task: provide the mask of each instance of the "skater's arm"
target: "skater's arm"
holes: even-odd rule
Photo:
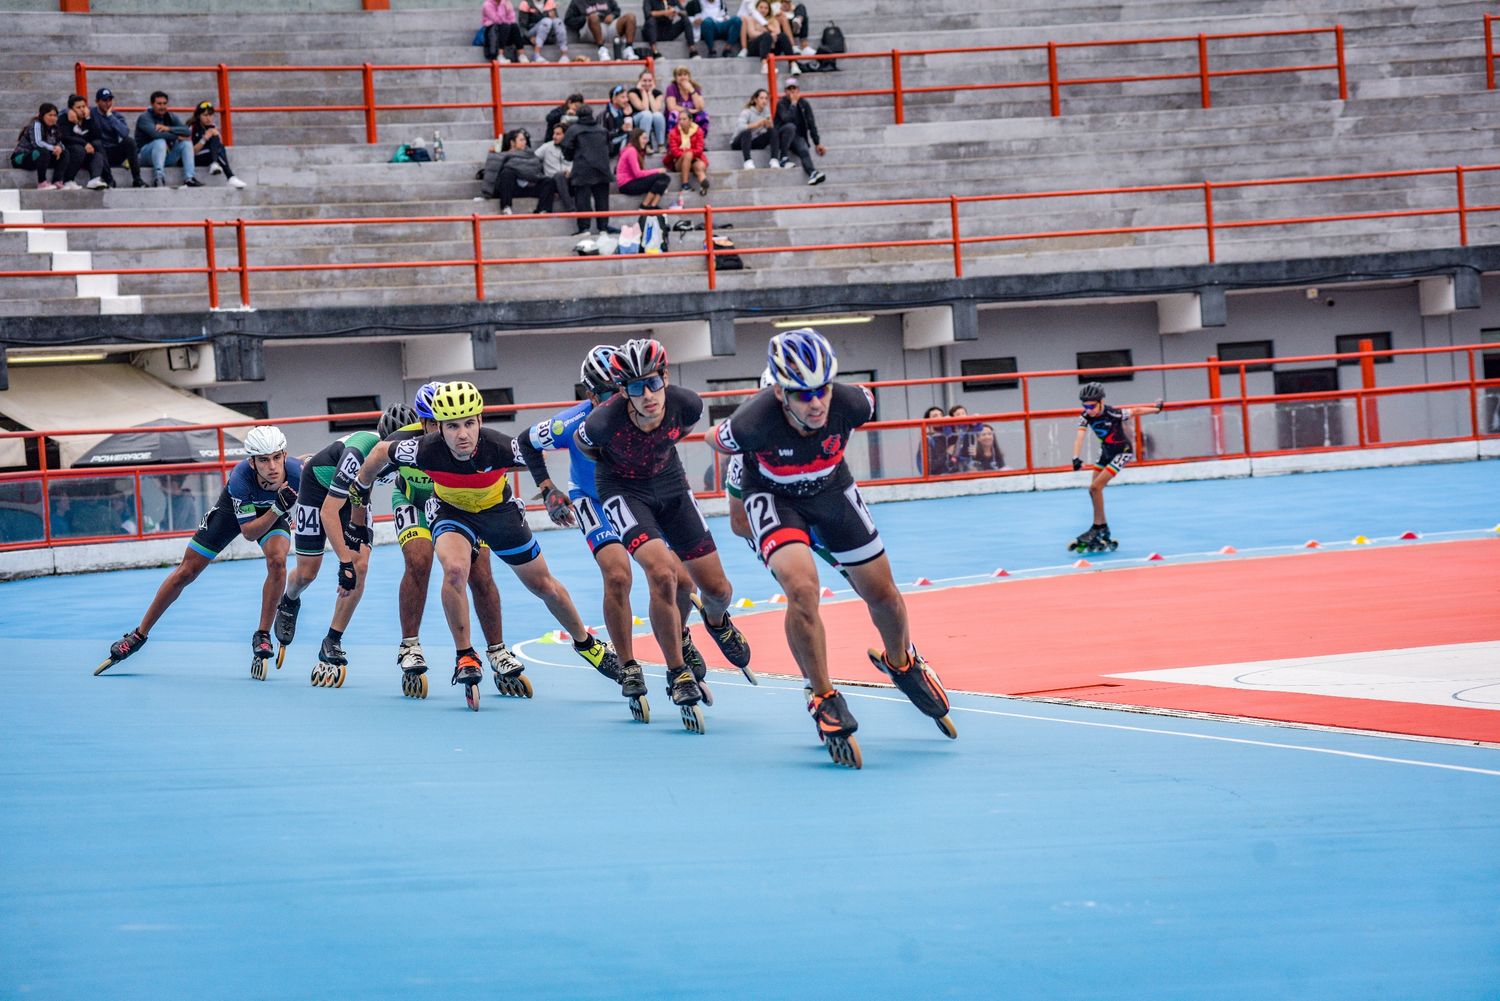
[[[741,450],[734,436],[730,422],[726,420],[710,429],[705,439],[712,449],[722,454],[729,455],[739,454]]]
[[[288,484],[283,484],[270,506],[265,511],[248,518],[245,513],[248,502],[236,500],[236,504],[241,513],[239,525],[241,535],[248,540],[257,541],[273,528],[276,522],[292,510],[296,503],[297,491]]]
[[[1155,403],[1147,405],[1133,405],[1120,408],[1127,417],[1133,417],[1144,414],[1159,413],[1164,410],[1164,400],[1159,399]]]
[[[599,448],[585,438],[582,427],[575,434],[574,439],[578,446],[581,453],[592,461],[597,462],[601,459],[602,453]]]
[[[1075,471],[1081,468],[1081,456],[1083,445],[1085,441],[1087,433],[1087,428],[1081,426],[1076,432],[1072,455],[1072,464]]]
[[[349,537],[342,531],[335,531],[334,527],[339,525],[341,511],[347,499],[330,493],[325,499],[321,507],[320,515],[326,536],[335,555],[340,563],[353,562],[357,552],[349,544]],[[357,504],[351,519],[351,526],[357,523],[363,529],[366,508]]]
[[[373,446],[360,467],[354,482],[367,496],[384,468],[389,464],[389,454],[391,445],[390,441],[381,441]]]

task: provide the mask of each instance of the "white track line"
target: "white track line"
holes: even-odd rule
[[[1489,769],[1293,744],[1129,725],[1079,720],[962,706],[952,706],[953,711],[1042,722],[1192,739],[1327,755],[1362,760],[1500,777],[1500,769]],[[845,696],[906,704],[905,697],[895,697],[845,689]],[[547,666],[592,670],[585,665],[566,663],[554,663],[533,655],[524,655]],[[756,687],[764,691],[781,691],[801,693],[801,686],[789,687],[762,684]],[[713,685],[752,688],[747,682],[716,679]],[[515,644],[518,655],[529,645],[542,643],[539,639]],[[974,693],[978,697],[998,698],[1005,697]],[[654,676],[665,677],[655,672],[646,672]]]

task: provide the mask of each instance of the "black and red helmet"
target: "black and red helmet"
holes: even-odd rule
[[[665,348],[656,339],[631,339],[616,350],[610,364],[610,372],[613,382],[618,386],[656,374],[665,374],[668,367],[668,357]]]

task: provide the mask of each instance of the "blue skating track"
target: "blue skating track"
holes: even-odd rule
[[[213,565],[169,612],[141,653],[98,679],[89,675],[110,642],[134,624],[166,570],[144,570],[0,584],[6,640],[0,720],[0,998],[702,998],[1495,999],[1500,991],[1500,754],[1490,747],[1106,710],[979,695],[954,696],[960,739],[950,742],[890,689],[849,689],[865,753],[861,773],[831,766],[803,709],[799,682],[768,677],[758,689],[719,671],[706,736],[685,733],[652,675],[653,723],[635,725],[612,687],[558,644],[526,642],[537,698],[503,700],[488,682],[478,714],[447,683],[451,652],[434,586],[422,630],[435,684],[424,703],[401,698],[395,667],[397,550],[377,550],[370,587],[346,639],[352,672],[341,691],[309,687],[307,675],[332,604],[332,562],[308,594],[288,665],[263,684],[248,677],[248,648],[263,571],[258,561]],[[1110,488],[1110,521],[1123,547],[1111,560],[1402,533],[1477,535],[1500,519],[1500,463]],[[1087,497],[1072,491],[875,506],[901,581],[1065,564],[1064,544],[1087,525]],[[1112,574],[1078,574],[1076,632],[1055,637],[1057,658],[1108,659]],[[544,553],[591,623],[599,622],[599,579],[576,534],[544,533]],[[532,641],[556,625],[500,566],[508,639]],[[712,524],[739,592],[763,601],[775,585],[719,519]],[[975,661],[1000,655],[982,619],[969,634]],[[1391,614],[1400,614],[1401,581],[1390,581]],[[786,662],[785,649],[760,651],[768,667]]]

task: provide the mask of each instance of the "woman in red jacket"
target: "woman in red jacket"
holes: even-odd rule
[[[707,177],[708,163],[704,151],[704,132],[689,115],[681,115],[676,126],[668,135],[668,149],[664,162],[666,168],[679,174],[684,191],[688,188],[690,177],[697,179],[700,195],[706,195],[710,185]]]

